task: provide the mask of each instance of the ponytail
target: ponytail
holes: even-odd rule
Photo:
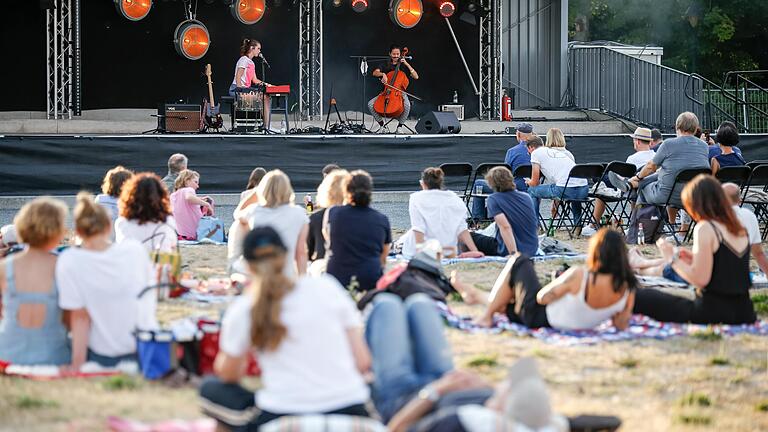
[[[249,39],[247,38],[245,39],[244,39],[240,48],[240,55],[243,56],[247,55],[251,48],[261,44],[258,40]]]
[[[94,196],[88,192],[82,191],[77,196],[74,211],[75,225],[77,233],[81,236],[86,238],[101,234],[110,229],[111,219],[106,210],[94,201]]]
[[[287,334],[286,326],[280,320],[282,300],[293,288],[293,284],[290,279],[283,274],[283,270],[286,260],[286,253],[279,253],[273,257],[256,261],[249,262],[250,268],[254,276],[252,284],[255,300],[251,313],[251,338],[252,346],[258,350],[275,351]]]

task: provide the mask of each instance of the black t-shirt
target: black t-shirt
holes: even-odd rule
[[[380,63],[376,68],[382,72],[382,73],[386,74],[391,71],[394,71],[397,65],[392,63],[390,59],[388,61]],[[400,73],[405,73],[408,78],[412,77],[411,76],[411,69],[407,66],[401,63],[400,69]]]
[[[307,239],[307,245],[309,260],[312,261],[324,258],[325,256],[325,239],[322,233],[322,222],[326,209],[320,209],[311,214],[309,218],[309,231]]]

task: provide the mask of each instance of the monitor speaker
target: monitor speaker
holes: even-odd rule
[[[417,133],[422,134],[455,134],[461,132],[461,125],[454,112],[445,112],[433,111],[420,118],[416,126]]]
[[[201,106],[193,104],[163,104],[158,107],[159,129],[164,132],[183,133],[188,133],[199,132],[201,129]]]

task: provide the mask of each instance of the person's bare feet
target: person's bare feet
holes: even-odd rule
[[[493,321],[492,316],[486,315],[483,316],[474,320],[473,322],[476,326],[481,327],[489,328],[493,326]]]

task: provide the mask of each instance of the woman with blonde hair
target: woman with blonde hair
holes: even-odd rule
[[[189,169],[181,171],[175,181],[175,191],[170,195],[170,199],[173,215],[177,225],[177,230],[180,238],[186,240],[196,240],[198,225],[203,216],[203,208],[213,214],[213,209],[210,197],[198,197],[196,192],[199,187],[200,175],[195,171]]]
[[[155,307],[156,295],[147,294],[139,298],[139,294],[151,284],[151,265],[147,252],[138,241],[127,239],[114,245],[110,239],[111,221],[105,209],[94,203],[92,195],[86,192],[78,193],[74,214],[76,233],[82,240],[82,247],[71,247],[64,251],[56,264],[56,279],[60,289],[59,306],[70,313],[70,329],[72,340],[71,368],[77,370],[88,360],[107,367],[113,367],[123,360],[136,360],[136,345],[134,333],[137,329],[146,330],[156,330]]]
[[[54,278],[57,257],[50,251],[60,244],[66,233],[65,222],[67,207],[61,201],[50,198],[38,198],[23,206],[13,221],[20,241],[27,245],[26,249],[0,261],[0,292],[2,296],[0,303],[0,360],[15,364],[34,365],[58,365],[68,363],[71,355],[67,335],[62,319],[62,312],[58,304],[59,287]]]
[[[532,172],[531,179],[526,182],[529,187],[527,191],[533,201],[534,209],[538,216],[541,199],[556,199],[563,198],[573,200],[581,200],[586,199],[589,191],[587,179],[569,179],[571,170],[576,164],[573,154],[565,148],[566,144],[565,138],[561,130],[556,128],[550,128],[547,133],[547,139],[544,147],[540,147],[532,151],[531,156]],[[580,224],[582,209],[580,203],[572,201],[571,208],[574,224]],[[541,184],[542,175],[547,179],[547,184]]]
[[[319,208],[309,218],[309,233],[307,239],[308,256],[310,261],[315,261],[325,258],[326,252],[325,248],[327,239],[324,234],[324,226],[327,226],[327,210],[335,206],[343,205],[345,192],[345,181],[349,175],[348,171],[341,169],[336,169],[327,174],[319,186],[317,192],[317,204]]]
[[[270,226],[278,232],[287,248],[291,260],[284,267],[285,276],[293,277],[305,274],[307,269],[307,254],[306,249],[308,230],[308,218],[304,209],[294,204],[295,196],[290,180],[286,174],[279,170],[272,170],[267,173],[253,192],[258,203],[241,209],[240,207],[252,198],[247,196],[235,212],[235,217],[251,229],[261,226]]]
[[[214,364],[215,377],[203,382],[201,389],[202,410],[230,428],[256,430],[262,425],[281,416],[308,414],[338,414],[369,417],[364,405],[370,396],[362,375],[370,370],[371,358],[363,337],[363,321],[353,302],[336,280],[328,276],[302,276],[295,280],[286,276],[284,267],[292,263],[293,258],[279,233],[271,227],[256,227],[245,237],[243,252],[252,280],[250,287],[230,306],[223,318],[220,339],[220,350]],[[255,395],[239,385],[250,352],[255,349],[262,370],[260,390]]]

